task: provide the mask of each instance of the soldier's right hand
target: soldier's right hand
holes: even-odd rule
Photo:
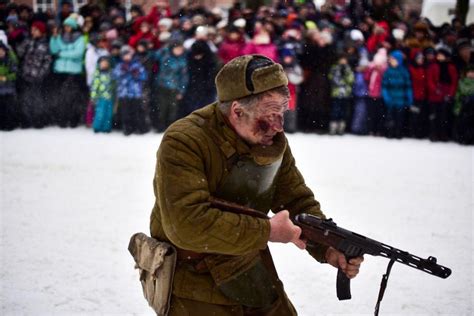
[[[301,233],[301,228],[293,224],[289,217],[289,212],[286,210],[284,210],[279,212],[270,219],[271,228],[269,241],[274,242],[287,243],[291,242],[295,244],[299,248],[304,250],[306,246],[306,242],[300,239]]]

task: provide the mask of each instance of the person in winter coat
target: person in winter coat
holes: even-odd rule
[[[41,128],[49,123],[49,103],[46,99],[47,81],[50,72],[52,61],[52,56],[50,52],[49,43],[46,37],[46,25],[40,21],[34,21],[31,27],[31,36],[18,45],[17,50],[18,56],[20,60],[20,69],[19,73],[20,81],[20,88],[19,101],[22,117],[22,123],[25,127],[32,126],[36,128]]]
[[[16,87],[17,61],[16,56],[10,48],[2,42],[0,42],[0,130],[12,130],[18,126],[18,112],[16,100]]]
[[[304,46],[303,54],[301,57],[301,65],[303,69],[304,76],[304,80],[301,86],[298,108],[298,124],[300,129],[304,131],[328,130],[331,105],[331,89],[328,77],[329,71],[337,58],[330,34],[326,31],[322,32],[312,30],[307,34],[308,38]]]
[[[121,124],[124,135],[128,136],[133,133],[143,134],[147,131],[145,114],[142,107],[143,97],[143,85],[147,78],[145,69],[134,56],[134,50],[130,46],[126,45],[121,48],[121,62],[113,69],[112,78],[116,83],[116,92],[120,109],[121,120]]]
[[[348,118],[350,112],[352,92],[352,86],[354,82],[354,75],[348,63],[346,56],[341,56],[336,64],[331,67],[329,74],[329,78],[331,85],[331,97],[332,101],[331,108],[331,118],[329,128],[329,133],[332,135],[337,134],[341,135],[345,133],[346,127],[350,121]]]
[[[93,33],[89,35],[89,41],[85,55],[85,59],[86,81],[89,92],[91,88],[93,79],[97,68],[99,58],[103,56],[108,56],[109,54],[107,47],[108,43],[106,37],[100,34]],[[86,112],[86,116],[85,120],[86,126],[91,127],[94,117],[94,108],[93,104],[89,101]]]
[[[370,37],[368,38],[367,43],[367,48],[369,52],[369,53],[374,54],[379,48],[384,47],[385,43],[389,40],[390,34],[390,28],[387,22],[383,21],[382,21],[380,22],[379,22],[374,26],[373,31]]]
[[[198,40],[191,46],[191,50],[188,54],[187,64],[188,68],[189,79],[180,110],[179,116],[183,117],[197,109],[214,102],[216,98],[215,84],[213,79],[217,71],[217,64],[216,55],[211,50],[206,41],[202,40]]]
[[[172,41],[169,45],[159,50],[155,53],[154,58],[158,66],[159,71],[153,86],[153,94],[151,112],[152,126],[159,132],[163,131],[178,118],[180,105],[189,82],[189,77],[186,53],[181,41]]]
[[[58,123],[60,127],[65,127],[69,126],[74,127],[80,123],[81,117],[84,112],[86,105],[86,101],[82,91],[85,84],[85,79],[83,73],[83,61],[85,50],[85,41],[82,35],[78,30],[79,25],[75,17],[71,15],[64,21],[62,34],[58,33],[57,29],[54,29],[50,42],[50,50],[55,58],[53,69],[56,80],[56,93],[54,105]]]
[[[411,74],[414,103],[410,108],[409,117],[409,124],[410,136],[418,138],[426,137],[428,133],[428,113],[429,113],[426,101],[427,91],[427,79],[425,61],[423,52],[420,50],[412,50],[412,58],[409,66],[410,76]]]
[[[147,132],[150,128],[149,125],[149,117],[150,109],[152,94],[152,89],[154,78],[155,73],[156,75],[156,66],[154,60],[154,50],[152,49],[153,45],[148,39],[143,39],[138,42],[136,51],[135,56],[141,64],[145,69],[147,75],[147,79],[143,87],[143,102],[142,104],[143,110],[146,114],[147,122]]]
[[[367,84],[365,80],[365,72],[368,66],[368,60],[361,60],[359,64],[356,68],[354,72],[353,99],[353,108],[354,108],[352,117],[351,130],[352,133],[360,135],[367,135],[367,124],[368,114],[367,107],[368,91]]]
[[[402,138],[403,134],[403,127],[405,122],[407,110],[413,103],[413,96],[410,75],[407,68],[404,65],[404,57],[402,51],[396,50],[390,54],[389,61],[389,67],[384,73],[382,81],[382,95],[387,110],[386,125],[387,132],[386,136],[390,138],[394,137],[398,138]]]
[[[220,59],[224,64],[235,58],[244,55],[243,51],[246,45],[245,38],[236,26],[230,26],[227,31],[226,37],[219,47],[218,51],[218,55]]]
[[[280,56],[281,64],[288,78],[288,89],[290,94],[290,98],[288,107],[288,111],[285,112],[284,118],[285,130],[289,133],[293,133],[297,131],[298,127],[298,110],[297,112],[299,86],[303,81],[303,71],[301,67],[298,62],[296,53],[295,49],[285,48],[280,51]]]
[[[453,103],[457,87],[458,75],[455,65],[451,63],[449,59],[451,55],[448,51],[441,49],[437,51],[437,62],[431,64],[427,69],[428,99],[430,106],[430,112],[429,116],[430,126],[430,139],[433,141],[447,141],[450,136]]]
[[[228,63],[216,77],[218,101],[194,112],[170,126],[164,135],[156,156],[157,160],[153,186],[156,198],[150,219],[150,229],[152,238],[170,243],[177,249],[178,258],[169,300],[169,316],[188,315],[276,315],[295,316],[297,312],[288,298],[271,262],[271,255],[267,249],[268,242],[290,242],[304,249],[304,242],[300,239],[300,231],[289,219],[303,212],[324,217],[319,204],[295,165],[290,146],[283,132],[283,116],[288,104],[287,78],[281,67],[267,58],[246,55]],[[345,267],[341,270],[350,278],[357,276],[362,258],[355,258],[347,263],[343,254],[330,247],[316,245],[306,249],[316,260],[326,262],[336,267]],[[212,206],[209,202],[211,196],[257,209],[265,214],[271,209],[276,215],[270,220],[227,212],[221,207]],[[254,92],[247,89],[248,82],[255,88]]]
[[[140,40],[145,39],[149,41],[153,44],[153,48],[156,49],[160,48],[160,43],[157,37],[153,34],[152,29],[150,24],[145,17],[140,17],[134,22],[133,29],[136,33],[130,37],[128,44],[136,50],[137,45]]]
[[[466,71],[466,75],[459,82],[456,94],[453,112],[455,119],[454,130],[455,140],[462,144],[474,145],[474,67],[470,66]]]
[[[367,109],[367,130],[369,134],[379,136],[383,134],[384,130],[384,126],[385,108],[382,96],[382,82],[383,76],[388,66],[387,61],[387,52],[385,48],[380,48],[377,52],[365,73],[365,79],[367,83],[368,92]]]
[[[93,77],[90,94],[91,102],[95,108],[95,112],[94,119],[92,124],[94,132],[110,132],[112,128],[113,110],[113,88],[111,64],[108,56],[103,56],[98,59],[98,65]]]
[[[420,21],[415,24],[413,28],[413,35],[408,37],[405,41],[405,44],[410,50],[415,49],[419,50],[423,50],[429,47],[434,47],[434,43],[431,38],[429,31],[429,25],[424,22]]]
[[[244,54],[257,54],[265,56],[277,62],[278,62],[278,50],[276,45],[272,41],[271,34],[258,23],[257,23],[255,27],[254,35],[250,43],[247,43],[243,51]]]
[[[107,47],[108,46],[107,39],[103,36],[99,34],[94,34],[90,37],[85,56],[85,64],[87,84],[89,88],[92,86],[92,82],[95,75],[98,64],[99,57],[108,56],[109,54]]]

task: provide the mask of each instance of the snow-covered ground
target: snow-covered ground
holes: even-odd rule
[[[85,128],[65,129],[49,128],[41,131],[23,130],[0,134],[1,157],[0,278],[1,315],[153,315],[142,295],[132,260],[127,251],[129,236],[138,231],[148,232],[148,219],[154,201],[152,185],[156,150],[162,136],[155,134],[125,137],[118,133],[97,136]],[[444,280],[399,264],[394,265],[380,315],[473,315],[473,285],[473,147],[464,147],[451,143],[431,143],[427,141],[399,140],[350,136],[336,137],[296,134],[288,137],[300,169],[327,213],[341,226],[425,258],[430,255],[437,257],[440,264],[453,268],[452,276]],[[381,278],[389,261],[380,257],[367,256],[360,274],[352,283],[352,301],[338,302],[335,292],[336,269],[319,264],[294,246],[272,244],[272,249],[278,271],[286,286],[287,292],[301,315],[351,314],[372,314]]]

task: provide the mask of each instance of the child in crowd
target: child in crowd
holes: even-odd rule
[[[112,75],[109,57],[103,56],[98,59],[98,66],[94,74],[91,85],[91,103],[93,103],[95,107],[95,114],[93,122],[93,126],[94,132],[110,132],[112,128],[113,108],[113,100],[112,98],[113,94]]]
[[[178,40],[173,40],[165,47],[157,51],[153,57],[158,64],[158,74],[154,83],[151,112],[152,125],[159,132],[163,131],[178,118],[179,112],[179,106],[186,90],[189,80],[187,58],[184,47],[182,42]]]
[[[147,79],[144,83],[143,88],[143,98],[142,107],[147,119],[146,122],[146,126],[147,132],[149,129],[149,119],[148,121],[151,99],[151,92],[153,81],[154,64],[153,55],[153,44],[150,40],[146,39],[140,39],[137,44],[135,56],[141,64],[145,69],[147,75]]]
[[[387,52],[385,48],[380,48],[375,55],[367,70],[366,69],[365,77],[368,87],[367,114],[367,130],[369,134],[378,136],[382,135],[384,130],[383,127],[384,123],[385,109],[382,97],[382,80],[384,73],[388,67],[387,62]]]
[[[56,58],[54,62],[53,70],[55,74],[56,85],[55,102],[55,112],[57,116],[57,121],[60,127],[76,127],[81,121],[81,117],[86,107],[87,95],[84,91],[84,82],[83,65],[85,49],[85,40],[79,28],[78,16],[71,14],[68,18],[64,20],[62,32],[54,27],[52,36],[50,40],[50,51]]]
[[[49,87],[49,77],[52,61],[52,57],[49,47],[49,42],[46,36],[46,27],[45,23],[38,21],[34,21],[31,27],[31,36],[25,39],[22,43],[17,46],[17,52],[20,59],[20,68],[19,72],[20,82],[17,86],[19,91],[19,104],[21,109],[22,119],[21,123],[23,127],[30,127],[41,128],[48,124],[50,115],[49,111],[49,102],[47,102],[47,96],[46,92]]]
[[[0,41],[0,130],[12,130],[17,126],[18,112],[16,104],[16,89],[15,85],[16,81],[17,65],[17,58],[7,45]]]
[[[403,134],[403,128],[405,121],[405,117],[408,107],[413,104],[412,87],[409,73],[407,69],[404,65],[404,57],[402,51],[396,50],[390,54],[389,61],[390,66],[383,75],[382,84],[382,93],[384,102],[386,106],[387,114],[386,121],[387,137],[392,138],[402,138]]]
[[[426,104],[427,84],[427,80],[425,62],[425,57],[421,50],[416,51],[412,51],[412,58],[409,69],[411,75],[413,92],[414,104],[410,107],[409,116],[409,133],[411,137],[421,138],[426,136],[428,127],[427,125],[428,111]]]
[[[455,138],[459,143],[471,145],[474,144],[474,68],[471,64],[467,69],[465,77],[460,80],[457,90],[453,112],[455,120]]]
[[[119,106],[121,107],[121,122],[124,135],[128,136],[133,133],[144,134],[146,130],[145,114],[142,107],[143,89],[143,85],[147,78],[145,69],[138,60],[134,58],[134,50],[130,46],[126,45],[121,48],[121,62],[117,64],[113,72],[113,78],[116,82],[117,86],[117,94]]]
[[[346,56],[342,55],[338,60],[338,62],[332,66],[329,73],[329,77],[331,85],[331,95],[332,101],[331,107],[329,131],[331,135],[337,134],[341,135],[344,134],[348,121],[350,113],[352,91],[352,87],[354,80],[354,75],[349,65]]]
[[[93,80],[98,66],[98,61],[100,57],[109,55],[107,48],[107,40],[104,36],[93,33],[93,34],[89,36],[89,43],[85,55],[85,64],[87,85],[91,90]],[[90,127],[93,121],[94,117],[94,106],[90,101],[87,106],[86,115],[86,126]]]
[[[303,82],[303,71],[298,63],[295,50],[287,48],[283,48],[280,52],[281,63],[288,78],[288,88],[290,92],[290,97],[288,109],[284,117],[285,131],[289,133],[293,133],[297,131],[297,101],[298,89],[299,85]]]
[[[430,139],[433,141],[447,141],[450,135],[451,118],[452,108],[457,86],[458,76],[456,68],[450,61],[451,55],[446,49],[442,48],[437,51],[436,58],[437,62],[432,63],[427,69],[428,99],[430,106],[430,112],[429,116],[430,124]]]
[[[354,73],[355,77],[353,89],[354,105],[354,109],[352,117],[352,121],[351,130],[353,134],[363,135],[367,134],[367,120],[368,116],[367,111],[367,100],[368,92],[367,85],[365,79],[365,74],[367,67],[368,59],[361,59]]]

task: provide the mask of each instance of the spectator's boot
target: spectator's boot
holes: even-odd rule
[[[329,134],[331,135],[335,135],[337,131],[338,125],[339,124],[335,121],[331,121],[330,123],[329,130]]]
[[[337,127],[337,132],[339,135],[343,135],[345,133],[346,125],[345,121],[339,121]]]

